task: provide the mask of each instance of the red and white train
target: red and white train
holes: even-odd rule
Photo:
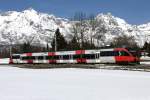
[[[105,63],[118,64],[122,64],[139,63],[140,61],[141,60],[137,57],[132,55],[127,49],[123,48],[115,48],[113,49],[107,49],[89,50],[84,50],[68,51],[50,52],[31,53],[17,54],[13,54],[11,59],[10,62],[12,64],[36,64],[45,63],[54,64],[77,63],[88,63],[92,64],[99,63]]]

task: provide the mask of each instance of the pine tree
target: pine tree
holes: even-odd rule
[[[49,47],[48,42],[46,47],[47,51],[49,51]]]
[[[27,53],[32,51],[31,48],[29,41],[28,43],[24,43],[21,47],[22,54],[23,53]]]
[[[60,32],[58,28],[55,33],[56,39],[56,41],[57,51],[64,50],[66,50],[67,44],[67,42],[62,34]],[[55,50],[55,38],[54,36],[52,43],[51,42],[52,48],[52,50]]]
[[[142,49],[147,51],[148,49],[148,45],[150,45],[146,42],[145,41],[143,48]]]
[[[68,49],[69,48],[71,50],[76,50],[80,49],[80,45],[77,41],[76,37],[74,36],[70,42],[69,43]]]

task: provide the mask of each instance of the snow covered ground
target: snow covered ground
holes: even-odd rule
[[[150,73],[148,72],[142,72],[114,70],[91,69],[24,69],[13,67],[6,65],[1,65],[0,68],[0,100],[150,100]]]

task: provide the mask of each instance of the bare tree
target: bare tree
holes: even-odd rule
[[[101,20],[98,20],[97,23],[98,23],[98,27],[96,29],[96,34],[95,32],[94,36],[97,41],[98,46],[102,45],[102,44],[105,40],[105,34],[106,34],[108,30],[107,30],[105,25],[103,24]],[[101,42],[101,43],[100,44],[100,42]]]
[[[135,40],[134,36],[121,35],[123,36],[119,36],[115,38],[114,39],[112,43],[113,46],[116,47],[124,47],[137,48],[138,46]]]
[[[25,38],[25,42],[30,44],[31,45],[33,41],[36,36],[35,34],[33,35],[23,37]]]
[[[12,48],[14,44],[15,46],[15,42],[19,39],[18,38],[16,34],[16,32],[9,32],[5,33],[1,33],[3,39],[6,39],[8,42],[9,43],[5,45],[9,45],[9,52],[11,58],[12,52]]]
[[[79,13],[75,13],[74,18],[73,17],[74,23],[72,25],[72,31],[77,39],[79,43],[80,41],[81,43],[81,48],[83,48],[83,46],[85,38],[85,32],[87,29],[87,23],[85,22],[87,22],[86,18],[86,14],[82,12],[77,12]]]
[[[97,28],[99,24],[98,25],[98,20],[96,18],[94,14],[90,14],[92,15],[89,15],[88,22],[90,29],[89,28],[90,36],[90,43],[91,45],[95,43],[93,43],[94,41],[94,34],[96,34]]]
[[[77,21],[73,21],[72,24],[71,29],[70,29],[73,34],[73,35],[69,37],[73,38],[74,36],[77,40],[78,43],[80,40],[79,34],[78,33],[78,29],[77,24],[76,26]]]

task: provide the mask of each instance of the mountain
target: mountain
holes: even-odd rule
[[[135,40],[139,45],[140,46],[142,46],[145,42],[146,39],[148,39],[147,36],[150,31],[150,30],[147,29],[150,29],[150,25],[147,24],[143,25],[138,25],[140,26],[135,25],[131,25],[129,24],[124,20],[120,18],[112,16],[109,12],[108,14],[99,14],[96,18],[100,20],[101,20],[101,21],[106,29],[107,30],[106,33],[106,39],[105,39],[106,41],[104,42],[108,43],[113,40],[114,37],[124,35],[130,36],[134,36]]]
[[[20,43],[29,42],[33,45],[39,45],[44,46],[48,43],[50,45],[56,29],[59,28],[61,33],[64,35],[67,40],[69,40],[73,33],[72,32],[71,27],[75,22],[63,18],[59,18],[51,14],[42,13],[38,12],[31,8],[28,9],[21,12],[11,11],[0,13],[0,45],[11,44],[16,44]],[[90,27],[89,22],[87,19],[86,26],[87,30],[84,33],[87,40],[90,40],[91,33],[93,33],[92,36],[94,36],[94,43],[97,44],[97,38],[99,35],[99,30],[98,32],[99,27],[104,26],[101,28],[105,29],[105,34],[103,44],[101,42],[101,45],[105,45],[110,44],[114,37],[125,34],[126,35],[130,36],[134,36],[137,43],[141,46],[143,45],[146,40],[148,40],[148,37],[150,33],[150,23],[141,25],[131,25],[129,24],[124,20],[120,18],[114,16],[109,13],[107,14],[98,14],[95,19],[99,22],[97,28],[94,33],[91,29],[91,25]]]
[[[57,28],[60,28],[61,32],[66,34],[63,35],[66,35],[71,32],[69,31],[70,23],[67,19],[59,18],[58,18],[53,15],[51,15],[43,13],[39,13],[34,10],[30,8],[30,9],[25,10],[21,12],[12,11],[6,12],[0,14],[0,44],[10,44],[10,43],[14,44],[26,42],[32,42],[32,44],[38,44],[45,45],[51,41],[51,38],[53,38],[54,33]]]

